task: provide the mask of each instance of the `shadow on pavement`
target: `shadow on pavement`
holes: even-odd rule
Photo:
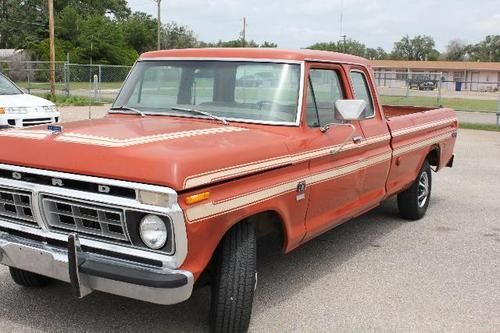
[[[9,271],[5,270],[0,275],[0,319],[24,330],[31,330],[57,332],[145,332],[195,332],[208,331],[209,288],[203,288],[195,291],[191,299],[184,303],[173,306],[162,306],[145,303],[102,293],[96,292],[81,300],[72,299],[70,286],[57,282],[48,288],[39,290],[22,288],[14,284],[7,275]],[[277,305],[317,280],[335,271],[339,266],[368,247],[379,247],[378,239],[390,233],[406,222],[398,218],[395,200],[389,200],[375,210],[340,226],[305,244],[288,255],[269,253],[259,258],[259,284],[254,305],[254,318],[271,306]]]

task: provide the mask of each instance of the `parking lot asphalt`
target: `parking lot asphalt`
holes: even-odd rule
[[[456,150],[455,166],[434,176],[432,199],[426,218],[416,222],[408,222],[398,218],[395,200],[389,200],[375,210],[326,233],[287,255],[266,254],[258,259],[259,283],[254,304],[250,332],[500,332],[500,133],[466,130],[460,130]],[[209,289],[205,288],[196,291],[190,300],[176,306],[159,306],[96,292],[81,300],[72,299],[69,285],[57,282],[45,289],[31,290],[17,286],[10,278],[7,267],[0,267],[0,332],[204,332],[208,330]]]

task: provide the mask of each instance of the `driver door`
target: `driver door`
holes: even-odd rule
[[[364,137],[358,120],[350,123],[354,126],[343,125],[335,119],[334,110],[335,102],[339,99],[347,99],[352,98],[345,70],[341,65],[317,64],[310,67],[308,71],[308,85],[306,97],[305,115],[308,151],[313,150],[309,164],[310,172],[309,182],[305,185],[310,188],[310,194],[306,222],[306,240],[310,239],[353,216],[359,208],[358,200],[364,180],[364,170],[359,167],[359,155]],[[321,130],[322,125],[333,124],[328,130]]]

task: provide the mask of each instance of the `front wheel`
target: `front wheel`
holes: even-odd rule
[[[40,288],[45,286],[49,284],[51,280],[47,277],[34,273],[22,270],[14,267],[10,267],[10,274],[15,283],[22,286],[26,287],[35,288]]]
[[[397,201],[400,215],[406,219],[413,220],[417,220],[423,217],[427,210],[431,196],[432,178],[431,168],[427,160],[426,160],[421,170],[413,184],[406,190],[398,194]]]
[[[256,271],[256,235],[255,226],[248,222],[242,222],[233,227],[226,235],[223,239],[216,253],[216,271],[214,283],[212,285],[212,296],[210,314],[210,323],[213,332],[246,332],[249,326],[252,309],[253,299],[257,280]]]

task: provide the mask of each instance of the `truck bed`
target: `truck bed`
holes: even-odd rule
[[[402,116],[429,111],[434,109],[436,108],[428,107],[404,106],[403,106],[383,105],[383,107],[384,113],[387,119],[389,119],[395,117]]]
[[[396,193],[403,188],[405,184],[410,184],[420,169],[422,162],[433,147],[437,148],[438,156],[433,157],[435,164],[436,170],[445,167],[452,156],[455,137],[458,124],[455,113],[452,109],[446,108],[415,107],[409,106],[388,106],[384,105],[383,109],[392,138],[391,143],[395,157],[391,169],[387,183],[388,194]],[[412,154],[404,154],[412,150]],[[441,160],[441,164],[436,162]]]

